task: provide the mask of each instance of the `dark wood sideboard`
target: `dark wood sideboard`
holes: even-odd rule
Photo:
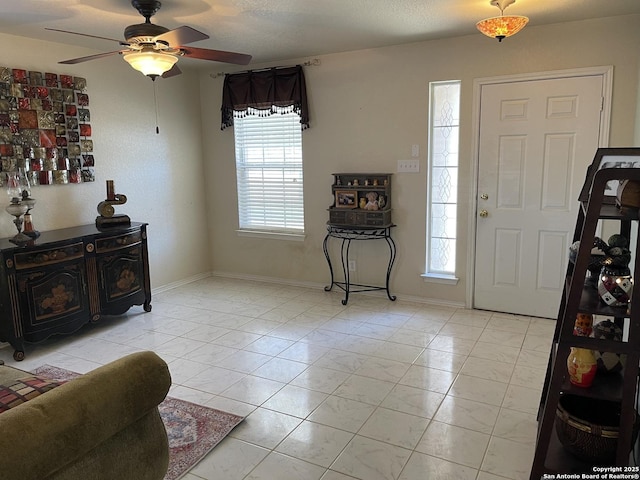
[[[99,229],[93,224],[44,232],[36,239],[23,245],[17,245],[6,239],[0,239],[0,341],[9,342],[14,349],[13,358],[18,361],[24,359],[24,342],[39,342],[53,335],[72,333],[87,323],[99,321],[103,315],[120,315],[134,305],[143,305],[144,311],[151,312],[151,294],[149,272],[146,223],[133,222],[125,226],[113,226]]]

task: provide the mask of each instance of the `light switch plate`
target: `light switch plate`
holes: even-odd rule
[[[397,160],[397,173],[419,173],[419,160],[415,159],[411,160]]]

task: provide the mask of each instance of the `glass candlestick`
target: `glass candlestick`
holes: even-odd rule
[[[6,192],[11,203],[20,201],[22,195],[22,191],[20,183],[19,173],[17,172],[8,172],[6,182],[7,188]]]

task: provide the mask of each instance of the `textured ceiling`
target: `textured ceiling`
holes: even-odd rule
[[[253,55],[252,64],[405,43],[470,34],[481,35],[474,26],[479,19],[499,15],[498,8],[491,6],[489,0],[176,0],[162,0],[162,9],[153,17],[152,22],[170,28],[187,25],[207,33],[211,39],[194,43],[194,47],[233,51]],[[144,21],[128,0],[2,0],[0,8],[0,32],[61,43],[88,47],[97,53],[118,50],[119,46],[114,42],[48,31],[44,27],[66,30],[122,40],[124,27]],[[530,26],[601,17],[640,13],[640,0],[518,0],[504,12],[530,17]],[[205,64],[210,68],[221,64],[186,59],[190,65]]]

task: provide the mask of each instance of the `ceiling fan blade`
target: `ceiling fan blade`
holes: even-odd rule
[[[168,78],[179,75],[183,72],[178,68],[177,64],[174,64],[172,68],[163,74],[162,73],[162,78]]]
[[[194,29],[188,26],[182,26],[155,37],[154,40],[168,43],[171,47],[191,43],[196,41],[203,40],[210,38],[207,34]]]
[[[83,57],[57,62],[60,64],[76,64],[88,61],[122,53],[124,51],[113,51],[111,52],[102,53]]]
[[[208,60],[240,65],[247,65],[251,60],[252,56],[245,54],[215,50],[190,47],[181,47],[178,48],[183,51],[184,56],[197,59]]]
[[[129,44],[120,40],[104,37],[87,34],[69,31],[50,28],[45,28],[45,30],[53,31],[58,32],[76,35],[106,40],[113,41],[118,43],[121,45],[125,46],[129,45]]]

